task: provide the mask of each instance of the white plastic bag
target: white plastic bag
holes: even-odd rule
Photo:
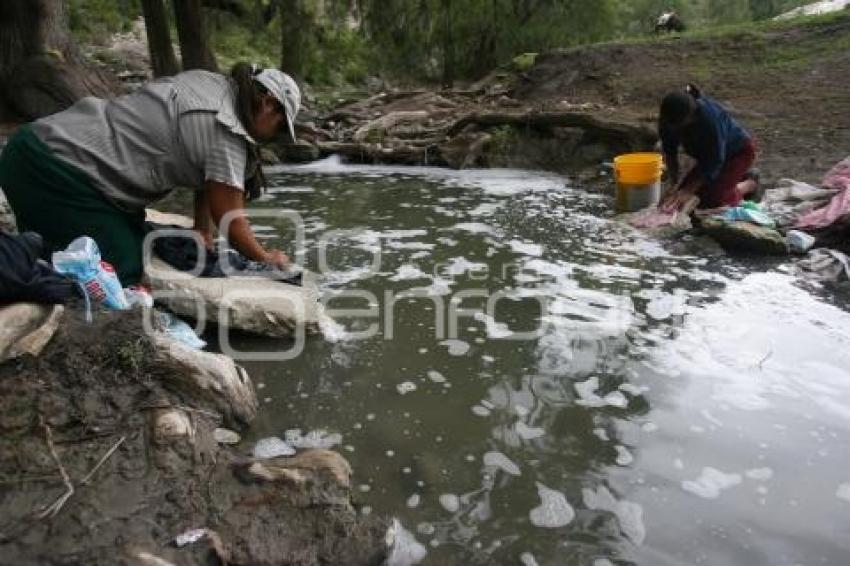
[[[73,240],[64,251],[52,253],[52,265],[57,272],[69,275],[82,285],[89,299],[96,303],[101,303],[109,309],[122,310],[129,308],[123,289],[113,267],[107,262],[103,261],[96,243],[92,238],[85,236]]]

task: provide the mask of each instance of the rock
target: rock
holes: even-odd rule
[[[227,423],[246,424],[252,422],[256,415],[258,404],[253,385],[246,371],[227,356],[195,350],[162,334],[154,334],[153,339],[156,350],[155,359],[165,369],[162,373],[166,381],[165,385],[187,395],[189,398],[201,400],[221,413]]]
[[[220,444],[225,444],[230,445],[239,443],[241,439],[240,435],[234,431],[224,428],[216,428],[213,432],[213,436],[216,441]]]
[[[195,433],[194,428],[188,414],[183,410],[175,408],[156,409],[153,414],[152,426],[153,430],[153,439],[156,444],[170,444],[176,439],[180,439],[185,438],[191,442]]]
[[[473,131],[460,133],[438,147],[439,153],[448,166],[455,169],[460,169],[476,165],[482,157],[487,146],[494,139],[490,133]]]
[[[719,218],[707,217],[700,220],[699,227],[701,232],[717,241],[727,252],[763,255],[784,255],[788,253],[785,241],[779,232],[774,229],[747,222],[737,221],[727,221]]]
[[[273,337],[289,337],[303,332],[312,333],[318,332],[321,315],[318,292],[309,274],[305,272],[302,286],[291,285],[260,277],[201,278],[192,276],[175,269],[155,257],[144,267],[155,301],[178,315],[202,321],[223,324],[230,328]],[[191,227],[191,220],[182,216],[148,210],[147,219],[157,223]]]
[[[340,488],[350,489],[350,479],[352,471],[349,463],[345,458],[336,452],[322,449],[311,449],[292,457],[273,458],[268,460],[247,462],[238,467],[242,470],[242,479],[265,482],[279,482],[301,484],[324,481],[330,481]]]
[[[281,161],[277,154],[269,147],[262,147],[259,151],[260,159],[263,165],[277,165],[281,163]]]
[[[284,162],[305,163],[317,160],[320,156],[320,150],[315,144],[303,139],[299,139],[296,143],[280,144],[269,145],[270,152],[275,153],[278,158],[278,162]]]
[[[38,355],[53,336],[61,321],[64,310],[61,305],[43,305],[31,303],[17,303],[0,307],[0,362],[18,357],[23,354]]]

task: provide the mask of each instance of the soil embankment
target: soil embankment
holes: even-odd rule
[[[850,13],[820,19],[703,36],[672,36],[652,41],[612,43],[541,54],[527,71],[498,72],[465,90],[392,92],[338,107],[315,121],[315,128],[304,128],[302,137],[315,143],[314,148],[284,147],[284,157],[308,159],[339,152],[353,160],[463,166],[515,166],[573,172],[598,165],[622,151],[653,148],[658,102],[666,92],[692,82],[728,106],[754,136],[760,147],[758,165],[768,183],[785,176],[815,182],[829,167],[847,155],[850,144],[850,98],[850,76],[846,71],[850,58]]]
[[[337,453],[321,450],[306,451],[296,456],[256,462],[247,457],[245,448],[220,446],[212,434],[222,423],[221,411],[186,384],[180,364],[164,360],[142,328],[139,312],[97,313],[93,327],[85,324],[74,311],[68,310],[56,335],[37,358],[27,357],[0,365],[0,554],[4,563],[27,564],[279,564],[379,564],[385,553],[386,523],[378,517],[361,517],[352,506],[348,464]],[[174,538],[191,529],[208,529],[199,541],[179,547]]]

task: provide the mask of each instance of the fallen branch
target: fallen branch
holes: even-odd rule
[[[37,515],[37,519],[42,519],[55,516],[61,509],[67,501],[75,492],[74,487],[68,474],[57,454],[55,448],[50,427],[46,423],[42,415],[39,415],[39,422],[45,432],[46,443],[51,456],[58,468],[64,483],[66,487],[66,491],[52,504]]]
[[[106,461],[117,449],[126,439],[126,435],[122,435],[120,439],[109,449],[89,473],[80,481],[80,485],[87,485],[90,479],[97,471]]]

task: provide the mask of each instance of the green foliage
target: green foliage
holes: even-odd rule
[[[369,75],[382,75],[392,80],[433,81],[452,79],[473,80],[502,65],[521,71],[533,64],[533,54],[553,49],[614,40],[641,41],[650,39],[657,15],[671,9],[678,13],[688,26],[687,37],[733,33],[781,25],[770,18],[801,4],[802,0],[235,0],[242,7],[241,16],[219,9],[204,10],[210,23],[211,41],[222,70],[228,69],[235,61],[245,60],[267,66],[281,65],[282,28],[298,33],[297,51],[300,79],[318,86],[362,85]],[[140,0],[65,0],[73,32],[84,42],[100,42],[113,32],[126,30],[141,13]],[[283,13],[286,6],[299,8]],[[263,15],[275,13],[268,22]]]
[[[65,0],[70,30],[79,40],[88,43],[99,43],[104,41],[113,33],[120,31],[128,31],[131,27],[133,21],[141,15],[141,5],[139,0]]]

